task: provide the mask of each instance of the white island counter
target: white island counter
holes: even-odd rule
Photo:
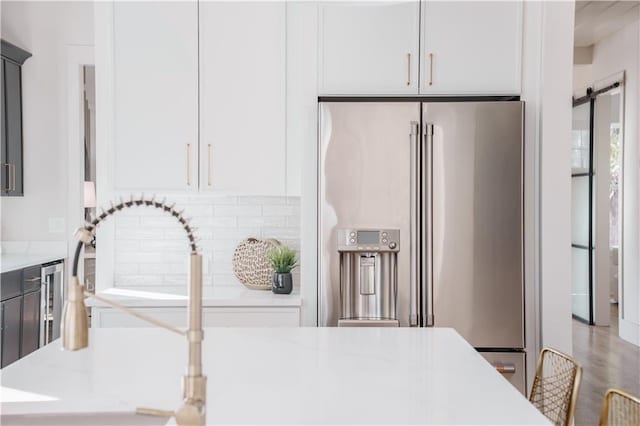
[[[204,353],[204,368],[208,378],[207,424],[479,424],[540,425],[549,423],[529,402],[452,329],[330,328],[218,328],[205,330]],[[157,329],[92,329],[89,348],[78,352],[62,352],[59,340],[3,369],[1,403],[2,425],[15,414],[118,412],[134,410],[137,405],[171,410],[179,407],[181,396],[180,381],[186,365],[186,343],[182,337]]]

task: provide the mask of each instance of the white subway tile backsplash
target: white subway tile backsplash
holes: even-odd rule
[[[140,267],[143,265],[139,265],[134,263],[128,263],[116,262],[114,270],[115,275],[132,274],[138,274],[140,271]]]
[[[127,264],[158,263],[162,263],[162,256],[156,253],[143,253],[139,252],[129,253],[119,251],[119,246],[116,240],[115,264],[117,269],[118,264]]]
[[[182,238],[173,240],[153,240],[145,241],[140,243],[140,252],[155,252],[164,253],[168,251],[174,251],[182,253],[188,252],[189,248],[189,243],[185,236],[184,232],[183,230]]]
[[[193,222],[195,227],[202,227],[206,226],[213,227],[221,227],[225,228],[230,227],[236,227],[237,223],[237,217],[233,216],[226,217],[222,216],[211,216],[209,217],[199,217],[195,218]]]
[[[161,228],[135,227],[120,227],[116,223],[116,229],[115,236],[116,240],[149,240],[153,239],[155,240],[162,239],[164,235],[164,230]]]
[[[214,205],[191,205],[185,209],[185,213],[187,217],[209,216],[213,216]]]
[[[262,237],[265,238],[288,239],[295,239],[299,238],[300,233],[298,228],[262,228]]]
[[[195,205],[213,205],[238,204],[238,197],[233,196],[204,194],[198,194],[190,197],[186,205],[190,206]]]
[[[287,197],[269,197],[263,196],[261,197],[241,197],[237,200],[239,205],[283,205],[287,203]]]
[[[242,285],[237,279],[233,273],[214,273],[212,277],[212,281],[213,285],[218,286],[233,286]]]
[[[119,252],[125,252],[127,253],[134,252],[134,253],[139,251],[140,243],[138,240],[126,240],[124,239],[117,242]]]
[[[169,228],[174,227],[177,229],[181,229],[179,222],[175,218],[165,214],[163,215],[143,216],[139,218],[139,225],[145,227],[158,227]]]
[[[267,206],[263,206],[262,211],[263,216],[290,216],[299,214],[299,207],[295,205],[269,205]]]
[[[280,216],[258,216],[254,217],[238,217],[238,225],[241,227],[249,227],[253,226],[270,227],[279,227],[286,226],[286,217]]]
[[[139,226],[140,221],[138,216],[129,216],[127,217],[115,216],[117,222],[120,226],[125,227],[131,227],[135,228]]]
[[[116,281],[119,286],[127,287],[142,286],[161,286],[164,281],[164,276],[161,274],[141,274],[137,275],[133,274],[122,274],[120,275],[116,275]]]
[[[299,228],[300,226],[300,216],[298,215],[294,216],[286,216],[286,226],[290,227],[294,227]]]
[[[300,206],[299,197],[258,197],[197,194],[186,196],[166,196],[171,203],[175,200],[180,209],[184,208],[184,215],[193,219],[191,225],[197,229],[198,245],[203,255],[203,277],[205,285],[226,286],[241,285],[235,277],[232,268],[232,255],[238,243],[247,237],[274,238],[300,252]],[[115,221],[115,285],[128,287],[143,286],[185,286],[187,281],[188,259],[188,247],[184,231],[175,219],[153,209],[141,207],[127,210],[127,214],[118,216]],[[295,271],[294,282],[299,283],[299,272]]]
[[[171,240],[185,240],[185,232],[183,227],[179,226],[176,221],[176,226],[170,226],[164,229],[164,239]]]
[[[257,216],[262,214],[262,206],[258,205],[216,205],[214,209],[214,216]]]
[[[217,228],[213,230],[212,238],[214,241],[218,239],[226,239],[238,241],[249,237],[260,238],[261,234],[261,228],[257,227],[248,227],[246,228]]]

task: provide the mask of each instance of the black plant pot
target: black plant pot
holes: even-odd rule
[[[275,272],[273,275],[272,288],[272,292],[276,294],[291,294],[293,286],[292,273],[279,273]]]

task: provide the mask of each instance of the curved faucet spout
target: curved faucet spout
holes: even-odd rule
[[[79,350],[88,346],[88,322],[85,298],[93,296],[107,304],[153,324],[184,335],[187,337],[189,347],[187,371],[183,381],[183,391],[184,403],[176,412],[148,409],[139,410],[139,414],[174,416],[179,425],[205,425],[206,389],[206,377],[202,373],[202,341],[204,337],[202,326],[202,258],[198,251],[194,229],[189,223],[189,219],[184,217],[183,212],[175,209],[175,204],[169,205],[164,202],[158,202],[153,198],[149,200],[142,197],[112,204],[109,209],[101,211],[100,215],[82,228],[77,230],[76,236],[79,240],[74,254],[71,281],[67,287],[61,324],[62,344],[65,350]],[[176,218],[187,234],[190,248],[190,258],[188,300],[188,329],[183,332],[170,325],[146,316],[133,310],[101,297],[97,297],[85,291],[78,278],[78,265],[83,245],[92,241],[99,224],[119,211],[136,206],[145,206],[159,209]]]

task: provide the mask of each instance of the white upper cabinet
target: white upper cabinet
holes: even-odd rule
[[[285,116],[286,42],[286,6],[284,2],[200,2],[200,189],[205,190],[262,195],[284,195],[286,166]]]
[[[519,94],[521,90],[521,57],[523,10],[521,1],[503,1],[497,2],[475,1],[468,2],[448,1],[427,1],[422,3],[421,86],[421,94],[475,94],[479,95],[502,94]]]
[[[420,3],[416,1],[390,1],[388,2],[330,2],[319,4],[319,95],[327,95],[418,94],[419,18]]]
[[[112,39],[96,41],[112,45],[113,58],[110,64],[111,70],[102,69],[98,72],[113,72],[113,170],[114,190],[198,190],[198,66],[197,4],[193,2],[113,2]]]
[[[319,77],[319,95],[495,95],[520,93],[523,10],[521,1],[441,1],[399,2],[331,2],[319,4]]]

